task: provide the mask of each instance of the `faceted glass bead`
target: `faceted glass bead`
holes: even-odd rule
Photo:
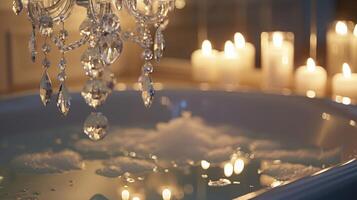
[[[66,75],[65,71],[62,71],[58,74],[57,79],[61,82],[62,82],[66,80],[67,79],[67,75]]]
[[[165,46],[165,42],[163,33],[162,32],[160,27],[159,27],[156,32],[155,36],[154,45],[154,56],[157,61],[158,61],[162,58]]]
[[[153,83],[149,75],[145,74],[142,74],[139,79],[140,88],[142,93],[142,99],[146,107],[150,107],[153,101],[154,96],[155,92],[154,90]]]
[[[23,4],[21,0],[13,0],[13,8],[12,6],[13,12],[17,15],[19,15],[23,9]]]
[[[81,62],[85,71],[86,75],[90,77],[94,78],[99,76],[103,69],[103,64],[102,66],[99,50],[97,47],[93,47],[95,48],[90,48],[86,50],[83,54],[81,58]]]
[[[145,49],[142,54],[142,58],[147,61],[148,61],[152,60],[153,56],[153,53],[151,49]]]
[[[80,25],[79,30],[81,35],[88,35],[91,33],[92,25],[93,27],[92,21],[88,18],[86,18]]]
[[[84,123],[84,127],[83,128],[84,132],[91,140],[96,141],[103,139],[107,134],[108,125],[108,121],[106,117],[101,113],[97,112],[99,113],[92,112],[87,118]]]
[[[145,74],[149,74],[153,72],[153,66],[150,62],[146,62],[143,66],[142,69],[144,73]]]
[[[49,68],[51,64],[50,60],[48,58],[44,58],[42,62],[42,66],[45,68]]]
[[[48,54],[51,50],[51,48],[49,44],[46,43],[42,45],[42,52],[46,54]]]
[[[65,59],[63,58],[62,57],[58,64],[58,68],[62,71],[63,70],[65,70],[67,63]]]
[[[36,60],[36,53],[37,55],[36,48],[36,40],[35,31],[33,30],[31,34],[28,46],[29,50],[31,54],[31,58],[32,62],[35,62]]]
[[[40,33],[45,36],[50,36],[52,34],[53,30],[53,22],[51,17],[46,15],[42,16],[41,16],[39,20],[40,23],[39,24]]]
[[[105,13],[107,14],[104,14],[100,22],[101,27],[104,32],[111,33],[115,31],[119,30],[120,26],[119,19],[115,14],[109,13]]]
[[[50,101],[53,90],[52,89],[52,85],[51,81],[47,72],[47,70],[45,70],[41,79],[40,84],[40,94],[41,100],[44,106],[46,106]]]
[[[116,79],[114,75],[114,73],[112,73],[107,67],[103,72],[101,77],[103,81],[105,81],[107,85],[107,86],[110,90],[111,92],[114,88],[116,83]]]
[[[109,65],[115,62],[116,60],[121,54],[123,47],[123,43],[121,39],[118,34],[114,33],[113,33],[101,37],[99,41],[99,48],[101,56],[102,59],[105,64]]]
[[[86,103],[90,106],[94,108],[95,108],[104,103],[110,93],[110,90],[107,85],[105,81],[98,79],[93,79],[87,81],[81,93],[82,97],[84,98]]]
[[[64,83],[63,81],[60,86],[60,87],[57,100],[57,107],[58,107],[60,112],[65,116],[67,115],[70,109],[71,102],[71,98],[70,93],[69,93],[67,88]]]
[[[69,34],[67,30],[60,30],[59,34],[59,38],[62,40],[66,40]]]

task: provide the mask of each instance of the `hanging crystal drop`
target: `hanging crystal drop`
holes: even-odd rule
[[[148,61],[152,60],[153,56],[153,53],[151,49],[145,49],[142,54],[142,58],[147,61]]]
[[[87,18],[80,24],[79,29],[81,35],[89,35],[91,32],[93,25],[92,20],[88,18]]]
[[[104,102],[107,98],[110,92],[110,90],[107,85],[105,81],[98,79],[93,79],[87,81],[81,93],[82,97],[84,98],[86,103],[90,106],[94,108],[95,108],[104,103]]]
[[[95,48],[90,48],[86,50],[83,54],[81,58],[81,62],[85,71],[86,75],[93,78],[98,77],[103,70],[103,66],[104,67],[101,62],[101,59],[99,49],[98,47],[93,47]]]
[[[71,97],[69,92],[68,91],[67,87],[66,87],[64,82],[62,82],[60,86],[60,87],[57,100],[57,106],[62,114],[65,116],[67,115],[70,109],[71,101]]]
[[[101,27],[103,31],[107,33],[111,33],[119,30],[120,32],[120,26],[119,19],[115,14],[111,13],[107,13],[105,14],[104,14],[100,22]]]
[[[113,33],[101,37],[99,41],[99,49],[101,56],[103,62],[107,65],[109,65],[115,62],[121,54],[123,47],[123,43],[119,35],[115,33]]]
[[[153,64],[152,66],[151,62],[147,62],[143,65],[142,70],[144,74],[149,74],[153,72]]]
[[[84,123],[83,131],[91,140],[96,141],[103,139],[107,134],[108,125],[108,121],[106,117],[101,113],[99,111],[98,113],[92,112],[87,118]]]
[[[36,37],[34,28],[33,26],[33,30],[31,34],[28,47],[29,47],[29,49],[31,56],[31,61],[34,62],[36,61],[36,53],[37,55],[36,48]]]
[[[154,56],[155,60],[159,61],[162,58],[164,49],[165,47],[165,43],[164,36],[161,29],[163,28],[159,27],[156,32],[155,34],[154,47]]]
[[[142,94],[141,96],[145,106],[148,108],[150,107],[153,101],[154,96],[155,92],[154,90],[153,83],[149,75],[147,74],[142,74],[139,79],[138,81],[140,85],[140,87]]]
[[[53,30],[53,22],[51,17],[46,15],[44,15],[40,17],[39,21],[39,25],[40,33],[44,36],[50,36],[52,34]]]
[[[116,9],[120,11],[122,8],[123,0],[112,0],[113,4],[115,5]]]
[[[50,101],[52,93],[52,86],[51,81],[47,72],[47,70],[44,70],[44,72],[40,82],[40,94],[41,100],[44,106],[46,106]]]
[[[12,6],[13,12],[17,15],[19,15],[23,9],[23,5],[22,0],[13,0],[13,8]]]

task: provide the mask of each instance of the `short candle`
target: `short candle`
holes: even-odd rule
[[[241,33],[237,32],[234,36],[234,44],[237,52],[240,58],[241,59],[239,63],[237,63],[237,67],[241,69],[243,71],[250,71],[254,69],[255,67],[255,49],[253,44],[246,42],[245,38],[244,37]]]
[[[302,66],[297,69],[295,75],[295,91],[297,94],[306,96],[311,98],[318,97],[323,97],[325,94],[327,78],[327,74],[326,70],[322,67],[320,66],[316,66],[315,61],[311,58],[310,57],[307,61],[306,66]]]
[[[352,73],[351,70],[350,66],[346,63],[345,62],[342,66],[342,73],[337,73],[339,74],[334,75],[332,82],[333,96],[336,102],[347,104],[356,103],[357,97],[357,75],[356,73]]]
[[[232,41],[226,41],[225,44],[224,48],[224,52],[220,53],[217,61],[217,65],[219,69],[219,75],[222,82],[231,84],[233,83],[237,83],[239,80],[239,74],[240,72],[239,63],[241,60],[238,54]]]

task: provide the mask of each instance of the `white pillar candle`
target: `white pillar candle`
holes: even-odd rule
[[[327,67],[329,75],[333,75],[340,72],[340,66],[345,62],[352,63],[350,56],[351,52],[352,33],[351,32],[353,26],[352,22],[344,21],[337,21],[332,25],[327,34]]]
[[[293,74],[294,48],[294,38],[293,33],[285,32],[263,32],[261,36],[261,42],[262,54],[261,52],[262,59],[263,81],[263,88],[272,91],[276,91],[280,92],[287,88],[289,88],[291,85]]]
[[[308,58],[306,66],[302,66],[297,69],[295,75],[295,92],[300,95],[305,95],[311,98],[318,97],[323,97],[325,94],[327,78],[327,74],[326,70],[322,67],[321,66],[317,66],[312,58]]]
[[[219,70],[220,80],[225,83],[231,84],[233,83],[237,83],[239,80],[239,76],[238,78],[240,71],[239,64],[241,60],[235,49],[235,47],[232,41],[226,41],[224,49],[224,52],[221,52],[218,57],[217,62],[217,66]]]
[[[191,60],[192,65],[193,69],[192,71],[194,80],[204,82],[212,82],[217,81],[218,76],[217,72],[216,63],[218,51],[212,49],[212,45],[211,45],[210,41],[206,40],[202,43],[202,49],[197,50],[192,53]]]
[[[234,43],[238,54],[241,59],[241,62],[237,64],[241,66],[237,66],[243,70],[241,71],[252,71],[255,67],[255,48],[253,44],[246,42],[244,36],[240,33],[235,33],[234,38]]]
[[[347,63],[344,63],[342,67],[342,73],[337,73],[339,74],[334,75],[332,82],[333,96],[336,101],[340,103],[347,104],[356,103],[357,97],[357,75],[356,73],[352,73],[350,67]]]
[[[354,67],[353,70],[356,71],[357,71],[357,23],[354,28],[352,39],[352,50],[351,54],[352,60],[352,66]]]

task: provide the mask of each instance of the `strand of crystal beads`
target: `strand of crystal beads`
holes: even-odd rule
[[[51,80],[48,74],[48,68],[49,68],[51,64],[47,57],[47,54],[51,51],[51,47],[47,44],[47,36],[45,36],[45,41],[42,47],[42,51],[44,55],[44,58],[42,62],[42,67],[43,65],[44,70],[40,83],[40,94],[41,100],[44,106],[51,102],[50,101],[52,94],[53,90],[52,89],[52,85]]]
[[[60,85],[57,100],[57,108],[58,106],[60,112],[65,116],[67,115],[70,109],[71,101],[71,97],[69,92],[65,84],[66,76],[66,72],[65,72],[67,64],[64,54],[66,53],[62,52],[62,57],[58,65],[60,71],[57,77],[60,82]],[[65,40],[67,39],[68,35],[67,29],[66,31],[64,27],[64,22],[65,21],[61,20],[62,25],[62,29],[59,34],[58,38],[65,44]]]
[[[30,37],[28,46],[30,53],[31,57],[31,61],[34,63],[36,60],[37,51],[36,50],[37,47],[36,42],[36,28],[34,24],[32,26],[32,31]]]
[[[154,57],[157,62],[159,62],[163,55],[164,50],[165,46],[165,41],[163,33],[162,34],[163,28],[161,24],[159,25],[158,26],[155,34],[154,45]]]

